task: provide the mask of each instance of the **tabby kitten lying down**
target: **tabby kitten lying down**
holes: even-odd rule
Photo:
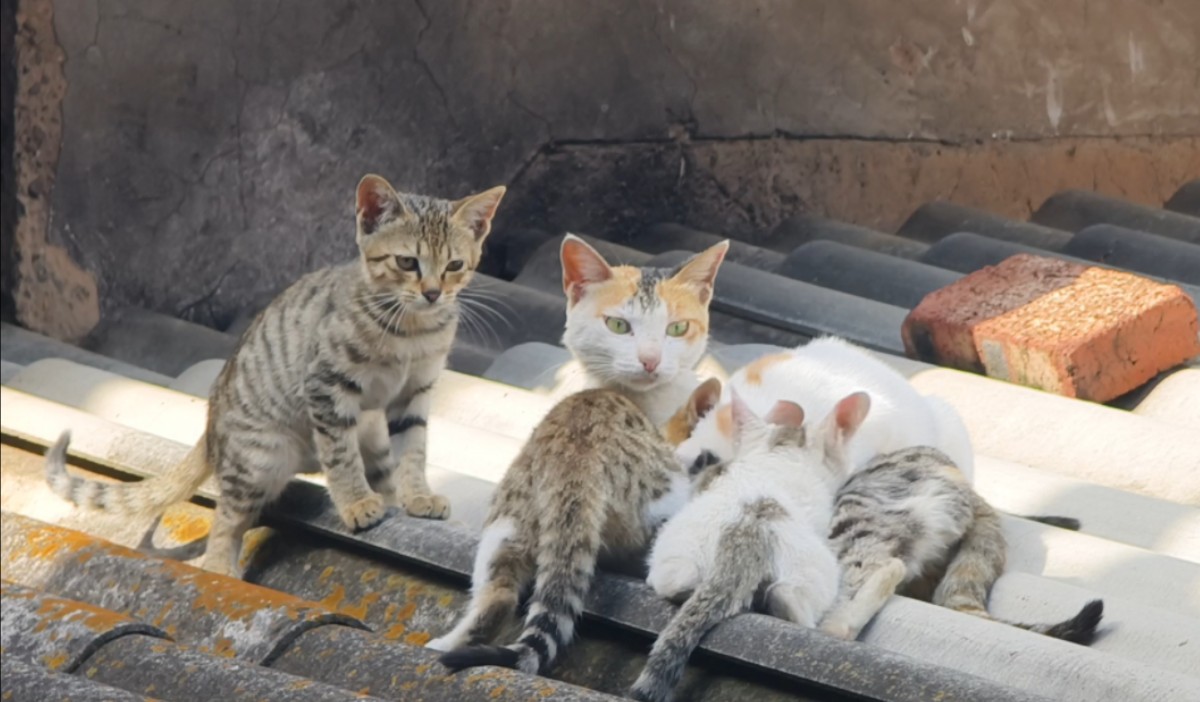
[[[458,295],[471,279],[505,187],[501,186],[458,201],[398,193],[381,177],[367,174],[356,188],[358,260],[307,274],[281,294],[252,322],[218,377],[211,394],[206,432],[184,461],[157,478],[134,483],[102,484],[69,475],[64,464],[70,433],[65,433],[47,454],[47,480],[57,494],[84,507],[130,514],[153,514],[190,497],[211,472],[216,474],[220,494],[203,567],[211,571],[236,575],[243,536],[265,505],[277,498],[293,474],[324,470],[333,504],[349,529],[366,529],[383,519],[387,503],[402,505],[410,515],[444,520],[450,512],[446,498],[433,494],[425,478],[426,425],[432,387],[445,364],[459,319]],[[393,455],[389,433],[404,436],[399,457]]]
[[[559,402],[536,428],[498,486],[478,545],[472,581],[472,599],[464,616],[452,630],[427,646],[447,652],[440,660],[451,669],[500,664],[532,673],[547,671],[571,641],[598,559],[639,560],[658,526],[688,501],[692,483],[657,426],[670,418],[662,410],[672,401],[676,410],[687,401],[694,385],[693,370],[707,342],[708,308],[713,282],[728,245],[723,242],[672,270],[611,266],[582,240],[570,236],[563,242],[562,257],[569,316],[564,340],[597,388],[576,393]],[[520,592],[533,583],[524,629],[512,646],[486,646],[516,614]],[[683,420],[706,413],[719,396],[719,383],[708,383],[681,412]]]

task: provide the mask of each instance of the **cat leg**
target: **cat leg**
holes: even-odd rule
[[[673,602],[679,603],[686,599],[695,589],[699,585],[701,578],[700,568],[694,559],[686,556],[671,556],[657,561],[653,563],[647,576],[646,581],[655,591],[658,595]]]
[[[308,409],[318,461],[326,477],[329,494],[343,522],[352,530],[365,529],[377,524],[386,515],[386,507],[381,497],[372,490],[367,480],[358,441],[359,396],[352,390],[358,386],[349,387],[324,374],[310,374],[306,384]]]
[[[450,515],[450,504],[447,498],[433,493],[427,481],[426,473],[427,422],[431,404],[431,390],[441,367],[430,365],[425,373],[415,373],[409,384],[418,386],[406,398],[393,404],[393,408],[404,407],[396,420],[388,422],[388,432],[394,436],[400,436],[399,462],[394,476],[400,483],[393,488],[393,498],[412,516],[435,519],[447,519]]]
[[[217,506],[208,538],[207,547],[202,567],[211,572],[236,578],[242,578],[240,560],[244,535],[254,524],[261,509],[223,498]]]
[[[462,646],[490,642],[516,614],[521,587],[533,577],[534,565],[531,546],[527,538],[514,538],[515,527],[512,518],[502,517],[484,527],[475,558],[472,582],[472,596],[466,612],[451,631],[427,643],[425,647],[441,651],[449,651]]]
[[[395,473],[398,465],[394,454],[388,432],[386,415],[381,410],[362,411],[359,417],[358,430],[358,438],[359,448],[369,485],[390,504],[399,505],[398,490],[394,482]]]
[[[824,545],[823,541],[802,533],[787,534],[792,547],[782,549],[774,564],[776,579],[766,590],[765,601],[767,612],[772,615],[808,627],[815,627],[820,618],[834,602],[838,594],[839,568],[832,554]]]
[[[820,623],[821,630],[831,635],[847,640],[855,639],[861,631],[883,606],[906,576],[907,570],[903,561],[897,558],[890,558],[876,569],[868,571],[860,565],[855,569],[855,574],[843,579],[843,588],[851,582],[857,583],[845,597],[841,592],[838,601]]]

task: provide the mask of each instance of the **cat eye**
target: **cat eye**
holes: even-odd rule
[[[405,256],[396,256],[396,262],[398,267],[403,271],[417,271],[419,267],[418,261],[415,257]]]
[[[688,321],[678,321],[670,324],[667,328],[667,335],[673,337],[680,337],[686,334],[689,328],[690,324]]]
[[[606,317],[605,322],[608,329],[614,333],[619,334],[626,334],[630,333],[631,329],[629,322],[625,319],[614,317]]]
[[[705,450],[698,455],[689,468],[689,475],[695,476],[708,467],[716,465],[720,463],[720,459],[711,451]]]
[[[446,267],[446,272],[455,272],[463,270],[464,262],[461,260],[457,260],[457,259],[449,262]]]

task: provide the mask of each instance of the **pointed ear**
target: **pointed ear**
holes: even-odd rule
[[[690,410],[697,421],[704,418],[717,404],[720,400],[721,388],[721,381],[714,377],[707,380],[694,390],[689,401]]]
[[[712,290],[719,267],[729,249],[729,241],[725,240],[697,254],[681,264],[673,275],[672,280],[685,284],[694,286],[699,289],[702,303],[707,304],[711,297]]]
[[[612,277],[612,269],[602,256],[593,248],[580,238],[568,233],[564,239],[560,251],[563,274],[563,287],[570,305],[574,305],[581,299],[586,285],[606,281]]]
[[[824,430],[827,449],[839,447],[852,437],[859,428],[867,416],[870,406],[870,396],[864,392],[856,392],[839,401],[825,422]]]
[[[356,195],[356,218],[360,232],[364,235],[370,235],[377,231],[384,224],[409,215],[408,211],[391,185],[383,177],[373,174],[367,174],[358,183]]]
[[[750,408],[741,397],[736,390],[731,388],[731,408],[734,427],[734,435],[735,441],[740,442],[750,433],[763,428],[763,422]]]
[[[476,242],[481,243],[490,232],[492,221],[502,198],[506,192],[506,186],[497,186],[481,193],[466,197],[453,203],[452,219],[466,226],[474,233]]]
[[[796,403],[783,400],[777,401],[765,418],[767,422],[773,424],[781,426],[786,426],[798,428],[803,426],[805,415],[803,409]]]

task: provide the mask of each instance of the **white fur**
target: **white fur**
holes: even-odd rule
[[[494,556],[503,545],[515,532],[515,524],[511,518],[503,517],[485,527],[481,534],[475,557],[472,579],[472,589],[481,587],[487,583],[489,574]],[[425,647],[439,651],[448,651],[465,644],[471,626],[476,618],[474,597],[472,597],[471,608],[453,629],[443,636],[429,641]]]
[[[765,497],[781,504],[787,516],[771,523],[775,544],[772,554],[772,572],[764,575],[772,583],[767,596],[771,612],[806,626],[813,626],[835,599],[840,571],[825,535],[832,515],[833,496],[847,473],[842,451],[827,453],[822,434],[831,428],[823,423],[803,446],[768,447],[769,425],[741,429],[737,455],[725,472],[663,527],[650,553],[647,582],[664,598],[679,600],[713,572],[722,534],[745,517],[746,507]]]
[[[706,350],[707,334],[689,341],[686,337],[669,337],[666,332],[669,325],[676,320],[671,319],[665,302],[659,298],[646,310],[634,296],[618,305],[601,309],[597,296],[585,294],[569,309],[563,341],[581,363],[594,386],[619,386],[647,415],[656,425],[664,423],[682,405],[699,382],[694,370]],[[606,327],[605,316],[625,319],[630,325],[630,333],[618,334]],[[643,356],[657,358],[659,363],[653,374],[647,373],[639,358]]]
[[[840,399],[853,392],[864,391],[870,395],[871,409],[866,420],[850,441],[848,447],[852,472],[861,469],[877,454],[919,445],[932,446],[943,451],[952,459],[969,482],[973,481],[973,454],[965,425],[952,407],[940,399],[922,395],[900,374],[865,351],[843,340],[831,337],[815,340],[790,352],[792,358],[765,368],[760,384],[752,385],[747,382],[745,369],[738,371],[724,387],[721,404],[729,403],[731,389],[736,391],[756,414],[763,415],[780,399],[798,403],[810,417],[825,416]],[[704,449],[725,460],[733,453],[731,439],[719,432],[714,410],[699,422],[690,438],[678,447],[677,455],[684,466],[689,466]]]
[[[688,502],[692,494],[693,482],[685,472],[677,472],[670,475],[670,486],[665,494],[646,505],[644,517],[646,523],[654,529],[679,512]]]

